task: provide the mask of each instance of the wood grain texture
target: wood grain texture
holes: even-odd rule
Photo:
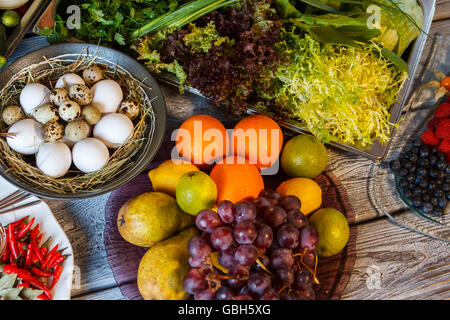
[[[450,18],[450,0],[437,0],[436,7],[435,15],[434,17],[434,21],[442,20]]]

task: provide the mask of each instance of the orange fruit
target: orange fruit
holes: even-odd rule
[[[283,134],[281,129],[277,123],[269,117],[262,115],[252,115],[241,120],[234,128],[232,136],[233,150],[234,154],[249,159],[250,163],[256,164],[259,169],[262,169],[270,167],[277,161],[283,146]]]
[[[206,115],[194,115],[185,121],[178,129],[176,135],[176,148],[180,156],[186,159],[197,166],[203,167],[207,164],[212,164],[218,159],[220,160],[228,154],[229,146],[229,139],[225,128],[221,122],[212,116]]]
[[[216,184],[217,188],[217,201],[218,203],[224,200],[228,200],[234,203],[244,200],[249,200],[258,197],[261,191],[264,190],[264,181],[256,165],[244,163],[246,159],[230,156],[225,159],[222,163],[218,163],[211,171],[210,175]]]

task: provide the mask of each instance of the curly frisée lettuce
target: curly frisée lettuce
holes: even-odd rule
[[[282,29],[282,41],[277,44],[277,50],[287,57],[288,64],[278,68],[276,75],[280,86],[275,96],[276,104],[281,108],[280,113],[301,121],[317,137],[324,142],[337,141],[367,148],[376,138],[383,143],[388,141],[391,128],[389,121],[390,113],[390,107],[395,103],[398,92],[408,75],[396,67],[388,60],[374,50],[374,45],[369,45],[359,48],[329,45],[320,43],[307,34],[301,35]]]

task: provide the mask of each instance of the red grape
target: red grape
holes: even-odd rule
[[[233,300],[253,300],[253,298],[251,296],[244,294],[240,295],[238,295],[233,298]]]
[[[220,202],[217,208],[217,212],[220,217],[224,223],[230,224],[230,223],[234,222],[235,218],[235,207],[232,202],[231,202],[227,200],[223,200],[225,201]]]
[[[194,294],[194,299],[197,300],[215,300],[216,298],[216,297],[215,293],[211,292],[210,288],[205,290]]]
[[[234,267],[230,268],[228,275],[235,278],[227,280],[228,285],[233,288],[239,288],[243,287],[246,283],[247,281],[246,279],[242,280],[241,279],[249,276],[249,272],[247,268],[243,266],[239,265],[235,265]]]
[[[265,211],[262,216],[266,223],[273,228],[275,228],[287,222],[287,215],[284,209],[278,206],[272,206],[265,210]]]
[[[280,201],[280,205],[283,209],[287,211],[294,210],[300,210],[301,206],[301,201],[295,196],[287,196]]]
[[[278,282],[283,285],[291,285],[294,281],[294,272],[292,268],[290,267],[282,267],[275,270],[275,277],[277,281]]]
[[[277,269],[283,267],[291,267],[294,263],[294,259],[290,250],[286,248],[280,248],[273,251],[272,251],[269,258],[270,258],[271,264],[273,268]]]
[[[248,281],[248,287],[250,291],[258,295],[258,296],[262,296],[270,287],[271,289],[271,281],[270,279],[265,273],[261,272],[256,272],[258,273],[254,273],[250,274]]]
[[[306,252],[303,256],[303,261],[308,267],[312,268],[315,266],[316,260],[316,254],[314,250],[310,250],[308,248]],[[303,247],[302,249],[302,253],[304,251]]]
[[[274,289],[270,289],[266,291],[265,294],[260,297],[260,300],[279,300],[280,298],[278,294],[279,293],[276,293]]]
[[[234,293],[232,289],[227,286],[222,285],[216,292],[216,299],[219,300],[232,300]]]
[[[233,234],[236,241],[240,244],[252,244],[255,240],[257,237],[257,232],[256,228],[253,223],[247,220],[240,222],[236,224]]]
[[[280,246],[287,248],[296,248],[299,244],[299,233],[298,229],[294,226],[289,224],[287,224],[280,227],[277,232],[277,239]]]
[[[269,226],[265,225],[258,230],[258,234],[256,239],[254,243],[257,248],[266,250],[265,249],[269,248],[272,243],[273,239],[273,233],[272,229]]]
[[[282,300],[306,300],[306,298],[295,293],[291,293],[284,292],[281,296]]]
[[[261,214],[268,208],[272,205],[270,201],[263,197],[257,197],[253,202],[257,210],[258,214]]]
[[[213,247],[219,250],[225,250],[229,248],[234,242],[233,235],[233,230],[229,227],[222,226],[215,229],[214,230],[211,234],[211,240],[210,240]]]
[[[276,205],[280,202],[281,198],[281,196],[278,192],[268,189],[266,189],[261,192],[259,196],[262,197],[263,197],[270,201],[272,205]]]
[[[308,300],[314,300],[316,295],[315,294],[315,293],[311,286],[310,288],[304,290],[300,290],[298,291],[299,295],[303,297]]]
[[[211,248],[209,244],[203,237],[199,236],[194,236],[196,237],[191,238],[188,243],[188,250],[189,252],[191,257],[197,260],[203,261],[211,252]]]
[[[190,267],[197,268],[204,266],[204,260],[199,260],[192,257],[189,257],[189,263]]]
[[[256,262],[257,256],[257,250],[255,246],[248,244],[244,244],[239,246],[236,250],[235,255],[235,260],[242,265],[246,266],[250,266]]]
[[[207,287],[207,283],[202,272],[197,268],[193,268],[188,271],[189,272],[185,275],[183,283],[184,288],[189,294],[193,294],[198,293],[206,289]]]
[[[222,225],[223,223],[222,221],[216,212],[215,212],[211,210],[207,209],[205,210],[201,210],[196,217],[196,226],[202,231],[210,233],[216,228]]]
[[[237,203],[236,203],[235,207],[236,209],[235,218],[236,222],[239,222],[247,220],[253,221],[256,217],[257,215],[256,208],[251,202],[245,201],[241,201]]]
[[[237,263],[235,259],[234,259],[236,248],[232,247],[229,248],[225,250],[219,251],[218,259],[220,264],[224,267],[226,268],[230,268],[236,265]]]
[[[287,212],[287,219],[288,223],[293,225],[300,230],[309,223],[305,215],[298,210],[291,210]]]
[[[317,246],[318,240],[318,234],[316,230],[310,226],[308,225],[303,228],[300,233],[300,243],[301,247],[305,248],[306,247],[312,250]]]
[[[303,270],[300,270],[295,273],[294,282],[294,288],[300,290],[305,290],[312,287],[313,281],[312,274],[307,270],[301,269]]]

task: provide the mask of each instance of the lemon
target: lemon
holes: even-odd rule
[[[176,188],[176,199],[179,206],[183,211],[192,215],[197,215],[200,210],[212,208],[216,202],[217,198],[217,186],[210,176],[201,171],[193,171],[185,174],[181,177]]]
[[[290,195],[295,196],[299,198],[301,202],[301,207],[300,209],[303,214],[307,215],[311,213],[320,208],[322,201],[322,191],[320,187],[314,180],[307,178],[293,178],[284,182],[277,188],[277,192],[283,197]]]
[[[349,238],[349,226],[347,220],[343,214],[334,208],[324,208],[316,212],[310,217],[309,221],[311,225],[319,234],[319,240],[316,249],[317,254],[321,257],[327,257],[340,253],[347,243]]]
[[[167,193],[168,194],[174,196],[176,195],[176,187],[181,177],[186,173],[194,171],[200,171],[197,167],[189,162],[185,161],[177,161],[167,160],[159,165],[159,167],[150,171],[148,175],[152,183],[153,189],[154,191]]]
[[[289,140],[286,144],[281,154],[280,163],[283,170],[289,177],[299,177],[314,178],[321,174],[328,165],[328,154],[324,145],[316,140],[313,136],[307,135],[299,135]]]
[[[12,10],[7,10],[3,13],[2,18],[2,23],[7,27],[14,27],[18,25],[20,21],[20,16],[16,11]]]

